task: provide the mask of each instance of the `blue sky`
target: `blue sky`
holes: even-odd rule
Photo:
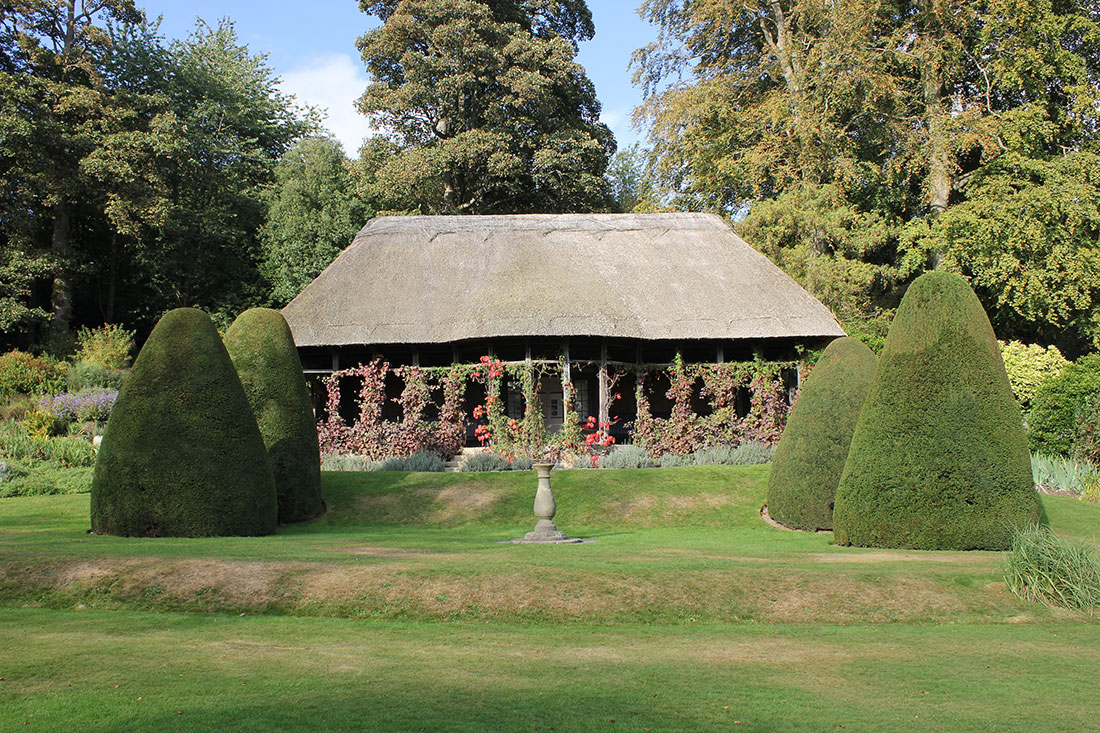
[[[356,38],[378,21],[359,11],[356,0],[315,0],[303,3],[286,3],[255,0],[191,0],[137,0],[150,18],[162,15],[161,32],[168,38],[185,37],[193,28],[198,17],[213,25],[220,17],[233,19],[239,37],[255,53],[268,53],[270,65],[283,80],[283,88],[303,102],[325,108],[328,112],[327,126],[343,144],[348,155],[356,156],[360,140],[370,132],[365,119],[351,106],[369,81],[355,45]],[[621,149],[640,138],[631,125],[632,110],[642,101],[639,90],[632,85],[628,64],[632,52],[655,38],[656,29],[640,19],[635,11],[640,0],[588,0],[596,28],[596,38],[582,45],[578,58],[588,71],[603,107],[603,121],[612,128]]]

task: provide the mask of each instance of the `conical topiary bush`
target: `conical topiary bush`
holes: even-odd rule
[[[860,414],[836,498],[834,514],[834,537],[837,544],[943,550],[1008,549],[1012,529],[1038,521],[1038,499],[1033,487],[1029,454],[1020,411],[1011,391],[992,328],[975,294],[961,276],[931,271],[910,285],[888,334],[868,396]]]
[[[171,311],[162,317],[140,352],[112,410],[96,464],[91,493],[91,519],[94,532],[127,536],[208,536],[269,534],[275,530],[277,513],[275,487],[255,418],[228,354],[210,318],[200,310],[185,308]]]
[[[301,364],[289,327],[279,311],[265,308],[254,308],[244,312],[232,324],[225,337],[225,344],[245,390],[264,440],[278,495],[279,521],[283,523],[299,522],[314,518],[325,511],[321,491],[318,433]]]
[[[813,369],[801,391],[775,452],[767,492],[768,513],[776,521],[788,527],[812,531],[832,528],[834,499],[849,449],[856,422],[876,370],[877,358],[869,348],[857,339],[844,337],[831,342]]]

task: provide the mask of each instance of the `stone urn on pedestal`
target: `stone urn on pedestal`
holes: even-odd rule
[[[550,474],[553,463],[537,463],[533,465],[537,475],[538,483],[534,503],[534,513],[537,521],[533,530],[524,536],[524,541],[539,542],[553,542],[567,540],[566,535],[557,528],[553,521],[556,511],[556,505],[550,485]]]
[[[521,544],[577,544],[589,542],[594,540],[568,537],[558,529],[553,521],[556,511],[556,503],[550,487],[550,473],[554,464],[546,462],[533,464],[537,476],[537,487],[534,504],[534,513],[537,519],[534,529],[521,538],[501,541],[506,543]]]

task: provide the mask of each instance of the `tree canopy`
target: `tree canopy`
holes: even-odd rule
[[[368,189],[389,208],[434,213],[482,213],[561,212],[603,210],[609,206],[608,187],[603,175],[616,145],[608,128],[598,121],[600,108],[594,89],[583,68],[574,59],[579,42],[593,37],[592,18],[584,0],[360,0],[360,9],[383,20],[383,25],[359,38],[359,47],[372,81],[358,102],[360,109],[381,132],[367,141],[361,154]]]
[[[198,305],[220,314],[222,320],[267,296],[258,266],[261,255],[258,234],[266,209],[262,194],[277,161],[294,141],[316,128],[316,116],[279,92],[271,69],[239,41],[230,22],[211,27],[200,23],[187,39],[166,44],[133,3],[120,0],[78,3],[71,0],[35,0],[0,8],[0,305],[0,330],[8,342],[42,341],[44,324],[62,341],[75,325],[119,321],[147,330],[167,308]]]
[[[272,299],[281,306],[292,299],[321,272],[352,239],[373,213],[356,191],[351,162],[347,159],[339,142],[331,138],[311,137],[301,141],[282,158],[274,169],[275,181],[265,196],[267,212],[261,235],[264,251],[262,271],[272,288]]]
[[[660,27],[659,40],[634,54],[635,77],[648,95],[638,118],[648,125],[657,175],[681,206],[748,215],[741,226],[753,241],[842,315],[867,316],[893,304],[904,285],[923,270],[944,268],[970,277],[1003,336],[1054,341],[1079,352],[1100,335],[1093,318],[1100,289],[1096,258],[1098,86],[1100,27],[1095,9],[1085,2],[925,0],[853,1],[645,0],[641,13]]]

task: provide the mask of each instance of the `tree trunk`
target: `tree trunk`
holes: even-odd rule
[[[926,121],[929,137],[929,164],[928,187],[931,211],[935,215],[942,213],[948,206],[952,185],[950,166],[951,145],[944,130],[944,121],[942,107],[942,84],[935,70],[927,70],[923,80]]]
[[[934,59],[928,57],[933,39],[926,39],[925,46],[926,57],[921,66],[921,82],[924,100],[925,123],[928,135],[928,168],[927,185],[931,218],[937,217],[947,209],[952,189],[951,160],[952,148],[946,129],[943,106],[943,82],[939,67]],[[932,254],[932,269],[939,269],[944,257],[944,251],[937,249]]]
[[[449,214],[454,213],[457,209],[457,197],[456,192],[448,177],[444,177],[444,191],[443,200],[445,213]]]
[[[789,22],[779,2],[772,0],[771,5],[774,16],[773,19],[776,29],[775,35],[769,38],[781,68],[781,72],[787,84],[794,103],[794,111],[797,118],[799,111],[802,90],[801,79],[801,65],[795,54],[794,42]]]
[[[107,301],[105,317],[105,323],[113,323],[114,319],[117,285],[118,244],[117,241],[118,237],[117,232],[113,232],[111,238]]]
[[[72,250],[71,231],[71,206],[67,201],[61,200],[53,206],[53,225],[51,245],[51,251],[56,261],[56,267],[52,287],[51,302],[53,317],[50,330],[52,336],[56,338],[65,336],[70,329],[72,314],[72,287],[70,271]]]

